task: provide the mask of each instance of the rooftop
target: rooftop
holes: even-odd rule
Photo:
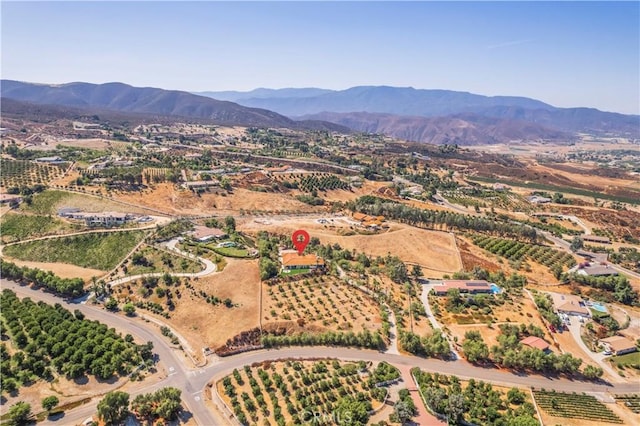
[[[634,342],[625,337],[616,335],[608,338],[600,339],[600,343],[606,343],[610,348],[612,350],[616,352],[627,350],[636,347]]]
[[[283,266],[309,266],[324,265],[324,259],[321,258],[314,254],[301,255],[296,252],[291,253],[282,253],[282,262]]]
[[[545,351],[549,349],[549,344],[544,340],[538,337],[534,336],[528,336],[520,341],[520,343],[527,346]]]

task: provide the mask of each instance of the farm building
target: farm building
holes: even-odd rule
[[[483,280],[470,281],[466,280],[447,280],[441,285],[433,287],[434,293],[439,296],[446,295],[450,289],[458,289],[460,293],[475,294],[491,294],[492,290],[491,285],[487,281]]]
[[[382,216],[372,216],[362,213],[357,212],[353,214],[353,219],[359,222],[362,227],[370,229],[377,229],[388,226],[384,222],[386,217]]]
[[[201,189],[205,189],[213,187],[217,187],[220,186],[219,182],[217,181],[193,181],[189,182],[184,182],[182,185],[183,188],[188,189],[193,191],[197,191]]]
[[[290,271],[303,269],[318,270],[325,268],[325,264],[324,259],[314,254],[302,255],[295,251],[289,252],[290,251],[282,252],[280,256],[283,271]]]
[[[634,342],[625,337],[616,335],[608,338],[600,339],[599,343],[603,345],[605,349],[615,355],[622,355],[628,353],[635,352],[637,348]]]
[[[610,238],[601,236],[593,235],[582,235],[581,237],[584,242],[590,242],[604,244],[611,244]]]
[[[549,352],[549,344],[544,340],[538,337],[534,336],[529,336],[519,341],[521,344],[527,346],[531,348],[543,350],[541,351],[545,352]]]
[[[52,157],[43,157],[37,158],[36,157],[35,162],[39,163],[54,164],[61,164],[65,162],[65,160],[58,156],[54,156]]]
[[[209,228],[204,226],[196,225],[194,229],[190,234],[194,239],[200,242],[205,242],[214,239],[220,239],[225,238],[229,235],[223,231],[219,229],[215,228]]]

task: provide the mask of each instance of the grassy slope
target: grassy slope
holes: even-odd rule
[[[99,234],[89,234],[36,241],[6,247],[3,252],[7,255],[21,260],[72,264],[82,267],[104,270],[112,269],[124,258],[142,238],[145,233],[134,231],[130,232],[123,232]]]
[[[21,208],[34,213],[44,215],[57,213],[54,207],[62,200],[72,195],[71,193],[53,190],[47,190],[34,196],[30,205],[22,204]]]
[[[2,216],[0,223],[0,234],[3,240],[8,242],[33,238],[50,234],[57,230],[69,229],[69,226],[60,220],[54,217],[35,215],[22,215],[9,212]]]

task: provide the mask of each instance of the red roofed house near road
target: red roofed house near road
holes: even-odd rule
[[[528,336],[520,341],[520,343],[524,345],[532,348],[539,349],[545,352],[549,351],[549,344],[544,340],[538,337],[534,336]]]

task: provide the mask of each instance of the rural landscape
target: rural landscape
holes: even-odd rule
[[[115,2],[54,2],[32,5],[2,2],[3,65],[0,100],[0,425],[84,426],[139,425],[207,426],[374,425],[591,426],[640,424],[640,129],[638,3],[524,3],[521,10],[507,3],[249,2]]]
[[[541,141],[494,145],[426,144],[314,122],[313,129],[212,124],[203,119],[163,118],[35,103],[31,93],[29,102],[9,98],[2,103],[2,349],[3,419],[110,424],[132,416],[143,422],[272,424],[327,423],[371,424],[468,422],[474,424],[634,424],[638,422],[640,366],[640,282],[639,137],[583,136],[576,142]],[[309,236],[302,248],[292,236],[299,229]],[[12,89],[15,82],[3,82],[3,96],[11,97]],[[585,146],[597,148],[585,159]]]

